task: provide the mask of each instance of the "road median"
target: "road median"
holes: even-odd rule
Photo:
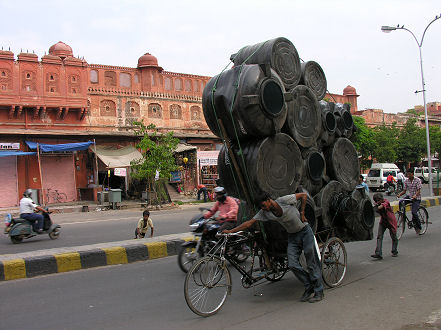
[[[179,251],[180,245],[185,241],[193,237],[192,233],[181,233],[142,239],[114,242],[72,247],[58,248],[6,255],[0,255],[0,281],[14,280],[24,278],[28,278],[55,273],[59,273],[84,269],[103,266],[130,263],[138,261],[143,261],[161,258],[176,255]]]

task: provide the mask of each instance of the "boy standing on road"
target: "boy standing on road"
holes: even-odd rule
[[[386,198],[385,200],[381,193],[376,193],[373,195],[373,199],[377,207],[377,211],[381,217],[378,229],[377,242],[375,253],[370,257],[377,259],[382,259],[382,243],[385,230],[388,229],[392,240],[392,256],[397,258],[398,254],[397,248],[398,244],[398,240],[396,235],[397,227],[397,221],[389,202]]]
[[[151,229],[150,238],[153,237],[154,228],[153,223],[151,218],[149,217],[150,213],[147,209],[143,213],[143,218],[141,218],[138,222],[137,229],[136,227],[135,234],[135,239],[140,238],[144,238],[149,228]]]
[[[288,245],[287,249],[288,265],[294,274],[305,286],[305,290],[299,301],[314,303],[324,299],[321,269],[320,262],[315,247],[314,235],[312,230],[308,223],[304,213],[306,204],[307,197],[307,193],[299,193],[280,197],[274,200],[264,192],[258,198],[259,205],[261,209],[252,219],[245,222],[231,230],[224,230],[223,233],[231,233],[247,229],[257,221],[276,221],[282,225],[288,233]],[[305,271],[299,262],[299,258],[303,250],[309,272]],[[301,212],[297,208],[297,200],[301,200]],[[315,296],[311,297],[312,293]]]

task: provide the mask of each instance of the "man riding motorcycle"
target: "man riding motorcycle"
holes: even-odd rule
[[[389,175],[388,175],[386,180],[388,185],[392,186],[395,191],[396,188],[395,183],[396,181],[392,174],[393,173],[389,173]]]
[[[40,234],[43,232],[44,220],[43,215],[34,212],[34,210],[42,211],[43,213],[47,211],[39,206],[31,199],[32,189],[26,189],[24,193],[23,192],[23,197],[20,201],[20,207],[19,205],[20,213],[20,217],[31,222],[35,232]]]
[[[212,216],[217,212],[219,213],[215,220],[221,224],[219,231],[231,229],[235,227],[237,222],[238,204],[234,198],[227,196],[225,189],[222,187],[216,187],[214,190],[216,197],[216,202],[214,206],[204,215],[205,220],[206,219]]]

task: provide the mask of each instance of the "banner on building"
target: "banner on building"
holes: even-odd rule
[[[115,176],[119,176],[123,177],[127,176],[127,169],[125,168],[114,168],[114,174]]]
[[[20,143],[4,143],[0,142],[0,150],[19,150],[20,148]]]
[[[219,150],[214,150],[212,151],[198,151],[197,154],[198,162],[200,166],[217,165],[217,161],[219,152]]]

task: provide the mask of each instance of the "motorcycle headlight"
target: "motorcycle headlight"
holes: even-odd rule
[[[194,223],[189,225],[191,230],[193,231],[197,229],[199,227],[199,223]]]

